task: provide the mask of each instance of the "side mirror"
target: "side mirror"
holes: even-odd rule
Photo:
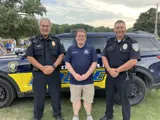
[[[19,55],[21,61],[22,60],[26,59],[26,58],[25,54],[23,55]]]

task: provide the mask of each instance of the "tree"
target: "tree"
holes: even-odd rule
[[[70,25],[66,24],[62,24],[61,26],[63,26],[64,30],[64,32],[69,33],[70,31]]]
[[[56,27],[53,23],[51,29],[51,34],[55,34],[56,32]]]
[[[0,6],[0,12],[1,10],[0,15],[0,26],[1,24],[0,28],[0,32],[2,36],[4,36],[8,37],[8,36],[13,38],[17,37],[17,39],[20,35],[18,31],[19,25],[20,25],[22,21],[21,20],[21,16],[18,15],[16,10],[14,9],[8,9],[4,6]]]
[[[23,2],[20,7],[20,12],[21,12],[34,16],[34,14],[40,15],[43,16],[43,14],[47,12],[45,7],[41,4],[40,0],[23,0]]]
[[[112,29],[108,27],[100,26],[101,27],[97,27],[92,30],[95,32],[113,32],[113,29]]]
[[[154,8],[150,8],[149,10],[145,12],[140,14],[139,18],[137,19],[135,24],[134,25],[133,29],[135,30],[139,30],[146,31],[152,33],[154,33],[155,25],[155,21],[156,9]],[[160,27],[160,20],[158,20],[158,30]],[[159,36],[160,35],[160,31],[158,31]],[[160,14],[160,13],[158,13],[158,17]]]
[[[24,36],[30,36],[38,33],[38,28],[37,19],[35,18],[35,14],[39,15],[43,16],[42,15],[46,13],[46,10],[42,5],[40,1],[41,0],[0,0],[0,33],[1,37],[8,37],[16,39],[16,40]]]
[[[36,17],[34,16],[38,15],[42,16],[47,12],[45,7],[41,4],[40,0],[0,0],[0,37],[14,38],[14,39],[18,40],[19,38],[31,36],[35,35],[39,33],[39,29]],[[96,28],[92,26],[80,23],[78,24],[71,24],[73,25],[65,24],[60,25],[56,24],[52,24],[51,31],[52,34],[68,33],[74,30],[74,31],[78,29],[84,29],[88,32],[109,32],[114,30],[107,27],[101,26]]]
[[[88,25],[84,24],[80,23],[82,24],[74,24],[70,25],[70,31],[79,29],[83,29],[88,32],[93,31],[91,30],[95,27]]]
[[[19,26],[21,34],[26,37],[26,36],[30,36],[37,35],[39,32],[39,28],[37,20],[35,17],[27,16],[25,16],[22,20],[22,22],[20,26]]]
[[[55,34],[64,33],[69,33],[73,31],[73,32],[77,30],[78,29],[83,29],[88,32],[113,32],[113,29],[108,27],[100,26],[101,27],[96,27],[96,28],[92,26],[84,24],[71,24],[73,25],[64,24],[60,25],[56,24],[52,24],[51,33]]]
[[[129,28],[128,27],[127,32],[133,32],[133,28]]]

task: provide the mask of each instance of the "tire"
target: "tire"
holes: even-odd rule
[[[133,85],[131,96],[129,97],[130,101],[130,104],[131,106],[136,105],[142,102],[145,98],[147,94],[147,88],[145,84],[141,78],[137,76],[133,76],[133,82],[132,87]],[[115,95],[115,99],[118,104],[120,104],[120,98],[117,92]]]
[[[6,107],[10,105],[15,99],[16,97],[16,93],[12,85],[6,80],[2,78],[0,78],[0,108]]]

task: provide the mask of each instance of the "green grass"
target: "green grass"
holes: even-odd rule
[[[156,91],[149,93],[145,100],[140,104],[132,107],[131,109],[132,115],[131,120],[160,120],[160,91]],[[33,113],[32,115],[33,107],[33,98],[25,98],[21,99],[18,99],[10,106],[6,108],[0,109],[0,120],[32,120]],[[100,117],[103,116],[105,109],[105,100],[102,94],[100,97],[99,95],[95,97],[95,98],[93,106],[93,110],[92,115],[93,113],[94,120],[99,120]],[[62,102],[61,100],[62,106],[62,111],[63,115],[65,118],[65,120],[71,120],[72,118],[72,107],[69,98],[69,94],[66,94],[65,97],[62,97]],[[44,116],[42,120],[51,120],[53,119],[52,114],[51,102],[49,98],[46,99],[45,107]],[[114,116],[115,120],[122,120],[121,110],[121,106],[117,105],[115,105],[114,110]],[[86,117],[85,110],[82,108],[80,112],[80,120],[85,120]]]

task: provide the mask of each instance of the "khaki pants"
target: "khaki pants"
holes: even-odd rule
[[[94,84],[84,85],[76,85],[70,84],[71,99],[70,97],[70,99],[72,103],[76,102],[77,100],[81,100],[82,98],[85,102],[92,103],[93,103],[94,95],[95,91]]]

